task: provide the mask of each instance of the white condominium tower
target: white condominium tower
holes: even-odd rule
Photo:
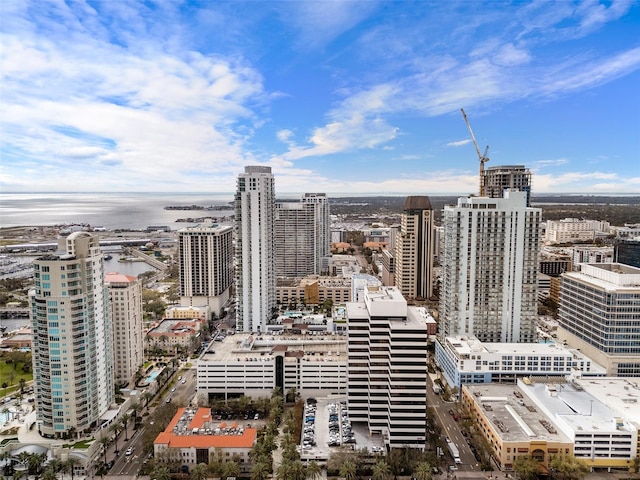
[[[506,191],[504,198],[475,197],[459,198],[457,206],[445,206],[443,219],[444,233],[444,257],[442,261],[442,283],[440,301],[440,338],[464,334],[475,335],[481,342],[532,342],[536,340],[535,324],[537,317],[537,276],[540,239],[538,226],[541,220],[541,209],[526,206],[527,192]]]
[[[108,291],[106,287],[103,258],[97,238],[86,232],[75,232],[59,242],[59,253],[40,256],[34,260],[35,287],[29,293],[33,338],[33,366],[38,428],[42,435],[56,438],[86,432],[95,426],[114,400],[113,341],[112,327],[108,306]]]
[[[220,226],[207,219],[202,225],[182,229],[178,231],[178,253],[181,306],[208,307],[213,314],[220,316],[225,305],[229,302],[233,276],[233,245],[232,240],[233,230],[232,226]]]
[[[328,259],[330,251],[330,224],[328,199],[325,193],[307,193],[298,201],[280,201],[275,204],[275,212],[274,229],[275,241],[274,245],[276,276],[281,277],[302,277],[310,275],[319,275],[328,268]]]
[[[276,305],[276,282],[274,252],[275,181],[270,167],[260,166],[246,166],[244,172],[238,176],[235,198],[236,252],[236,274],[237,320],[236,327],[239,331],[252,332],[263,332],[273,313],[273,309]]]
[[[395,250],[394,254],[395,266],[395,285],[406,299],[420,298],[427,299],[433,295],[434,222],[434,213],[428,196],[410,196],[406,198],[400,222],[400,228],[395,237]]]
[[[364,422],[371,433],[381,433],[387,445],[392,448],[411,448],[424,449],[427,424],[427,402],[426,397],[428,352],[427,311],[420,307],[410,307],[396,287],[369,286],[364,290],[364,301],[347,303],[347,383],[348,413],[352,422]]]
[[[142,283],[136,277],[108,271],[105,276],[105,283],[108,287],[109,297],[109,308],[113,325],[114,351],[114,372],[116,384],[124,384],[133,379],[144,361],[143,309],[142,292]]]

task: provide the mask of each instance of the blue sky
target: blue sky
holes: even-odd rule
[[[522,163],[533,170],[534,193],[640,193],[640,1],[407,1],[167,2],[123,0],[49,1],[8,0],[0,2],[0,191],[65,191],[233,192],[237,175],[247,165],[270,165],[275,173],[277,194],[318,191],[334,194],[469,194],[477,191],[478,160],[460,109],[465,109],[481,149],[489,145],[490,166]]]

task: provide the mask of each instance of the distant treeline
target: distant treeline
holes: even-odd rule
[[[544,220],[556,220],[566,218],[577,218],[607,221],[616,226],[620,226],[626,223],[640,223],[640,196],[604,196],[582,195],[547,195],[545,196],[532,196],[532,206],[542,208]],[[330,198],[331,214],[344,215],[355,218],[360,218],[375,214],[381,217],[381,220],[391,220],[402,212],[406,198],[402,196],[382,196],[378,197],[348,197]],[[441,196],[429,195],[430,202],[435,212],[436,222],[440,223],[443,209],[445,205],[455,205],[459,196]]]

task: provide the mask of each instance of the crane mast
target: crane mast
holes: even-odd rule
[[[484,164],[490,160],[487,156],[489,146],[487,145],[483,154],[480,150],[464,109],[461,109],[462,114],[468,129],[479,159],[480,164],[479,167],[479,196],[485,196],[484,177]]]

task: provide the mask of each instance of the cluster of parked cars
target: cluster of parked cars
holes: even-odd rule
[[[304,423],[302,437],[302,445],[303,449],[308,449],[316,445],[315,436],[315,421],[316,405],[312,403],[308,403],[305,405],[304,416]]]
[[[348,413],[346,409],[346,405],[342,403],[337,404],[333,403],[328,405],[329,415],[329,437],[328,446],[338,446],[344,444],[355,443],[355,436],[352,430],[351,424],[348,418]]]

